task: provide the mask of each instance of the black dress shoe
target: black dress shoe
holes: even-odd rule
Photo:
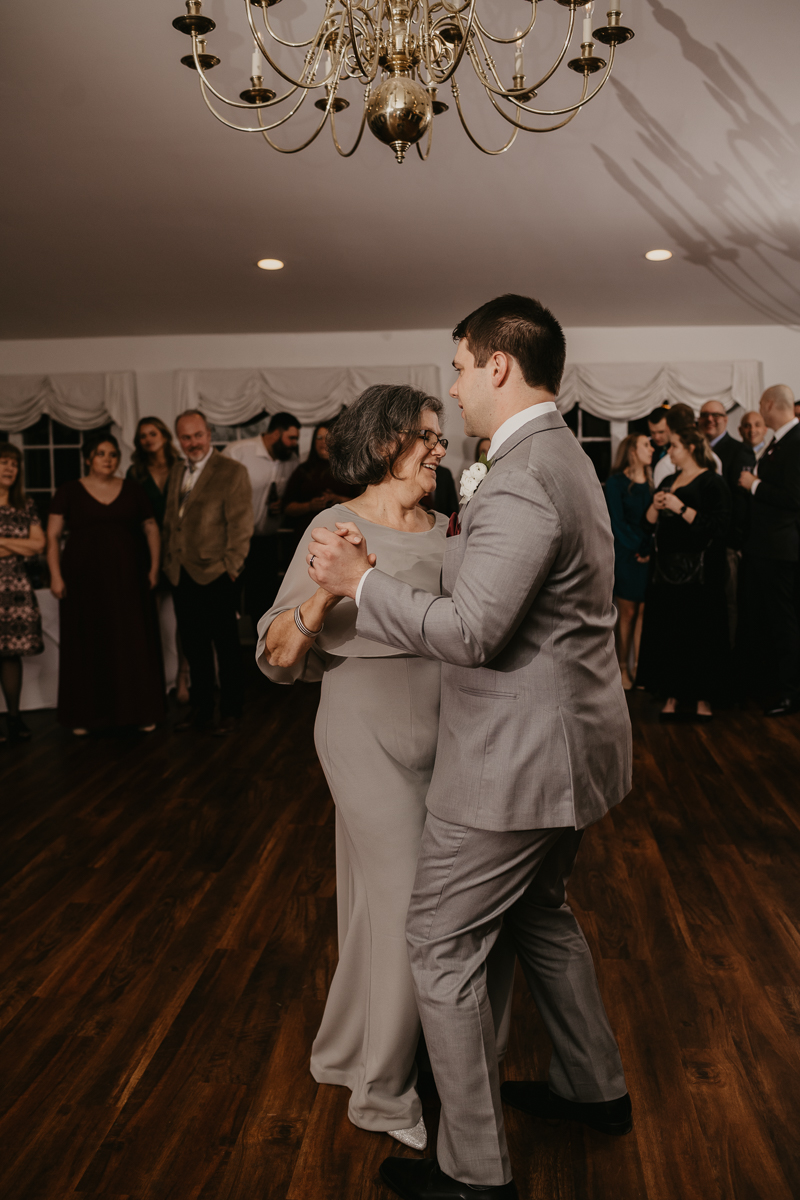
[[[788,715],[800,711],[800,700],[790,697],[785,697],[772,706],[765,708],[764,713],[765,716],[776,716]]]
[[[474,1187],[453,1179],[440,1170],[436,1161],[431,1159],[413,1159],[389,1157],[380,1166],[380,1176],[384,1183],[405,1200],[485,1200],[518,1200],[518,1193],[513,1180],[506,1184],[483,1187]]]
[[[203,733],[212,731],[214,728],[213,720],[200,718],[190,713],[190,714],[173,725],[173,732],[185,732],[191,730]]]
[[[564,1120],[580,1122],[600,1132],[618,1137],[632,1131],[632,1105],[628,1094],[612,1101],[588,1103],[574,1102],[561,1098],[551,1091],[546,1081],[520,1082],[506,1082],[501,1085],[501,1097],[504,1102],[525,1113],[547,1120]]]

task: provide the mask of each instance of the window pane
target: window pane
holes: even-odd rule
[[[50,462],[50,452],[46,449],[26,449],[24,453],[25,467],[25,485],[32,490],[37,489],[50,489],[51,485]]]
[[[79,434],[79,444],[85,445],[89,442],[95,442],[97,439],[107,435],[113,435],[111,423],[106,425],[88,430],[82,431],[82,434]]]
[[[569,428],[577,435],[578,429],[579,406],[575,405],[568,413],[562,413],[562,415]]]
[[[610,442],[591,442],[583,444],[583,448],[594,464],[598,477],[602,483],[606,481],[610,473],[611,465],[611,447]]]
[[[80,431],[72,429],[54,420],[52,422],[52,430],[53,444],[70,446],[75,445],[80,445],[81,435]]]
[[[38,491],[26,489],[26,494],[33,499],[35,504],[37,513],[42,524],[46,526],[51,498],[51,491]]]
[[[81,454],[77,448],[56,448],[53,452],[54,460],[55,488],[59,487],[63,484],[81,477]]]
[[[36,424],[23,431],[23,441],[24,445],[49,445],[50,439],[50,418],[44,414]]]
[[[583,437],[610,437],[610,425],[609,421],[599,418],[583,410],[582,431]]]
[[[220,445],[235,441],[237,440],[237,432],[236,427],[230,426],[210,425],[212,443],[216,445]]]

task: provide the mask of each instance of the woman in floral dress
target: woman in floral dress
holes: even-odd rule
[[[14,741],[30,738],[30,732],[20,716],[19,707],[22,683],[22,657],[42,653],[43,647],[40,612],[33,589],[25,569],[23,559],[37,555],[44,550],[46,539],[33,502],[24,492],[21,450],[9,443],[0,443],[0,683],[7,707],[8,740]],[[0,742],[7,740],[0,729]]]

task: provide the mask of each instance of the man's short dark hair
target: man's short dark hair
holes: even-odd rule
[[[662,404],[650,413],[647,418],[647,423],[651,425],[656,425],[667,418],[669,407]]]
[[[519,363],[525,383],[530,387],[542,387],[554,395],[558,394],[565,365],[566,345],[563,330],[553,314],[536,300],[513,294],[506,294],[483,305],[459,323],[453,331],[454,341],[465,339],[478,367],[484,367],[493,353],[502,352],[512,357]]]
[[[271,417],[268,425],[267,432],[271,433],[277,430],[284,432],[289,429],[295,427],[299,430],[301,426],[301,421],[292,414],[288,412],[279,412]]]

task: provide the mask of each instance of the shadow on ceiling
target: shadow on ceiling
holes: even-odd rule
[[[611,177],[653,217],[681,251],[685,260],[710,272],[722,285],[775,324],[800,325],[800,290],[796,268],[800,265],[800,228],[797,217],[797,198],[800,193],[800,126],[791,124],[750,75],[744,66],[722,46],[711,48],[693,38],[684,20],[658,0],[647,0],[658,23],[678,39],[684,58],[702,74],[707,92],[731,122],[726,137],[734,167],[700,162],[674,139],[633,93],[617,80],[610,80],[623,106],[639,128],[639,138],[647,153],[646,160],[632,159],[639,178],[635,178],[599,146],[593,146]],[[676,180],[699,201],[691,210],[677,197]]]

